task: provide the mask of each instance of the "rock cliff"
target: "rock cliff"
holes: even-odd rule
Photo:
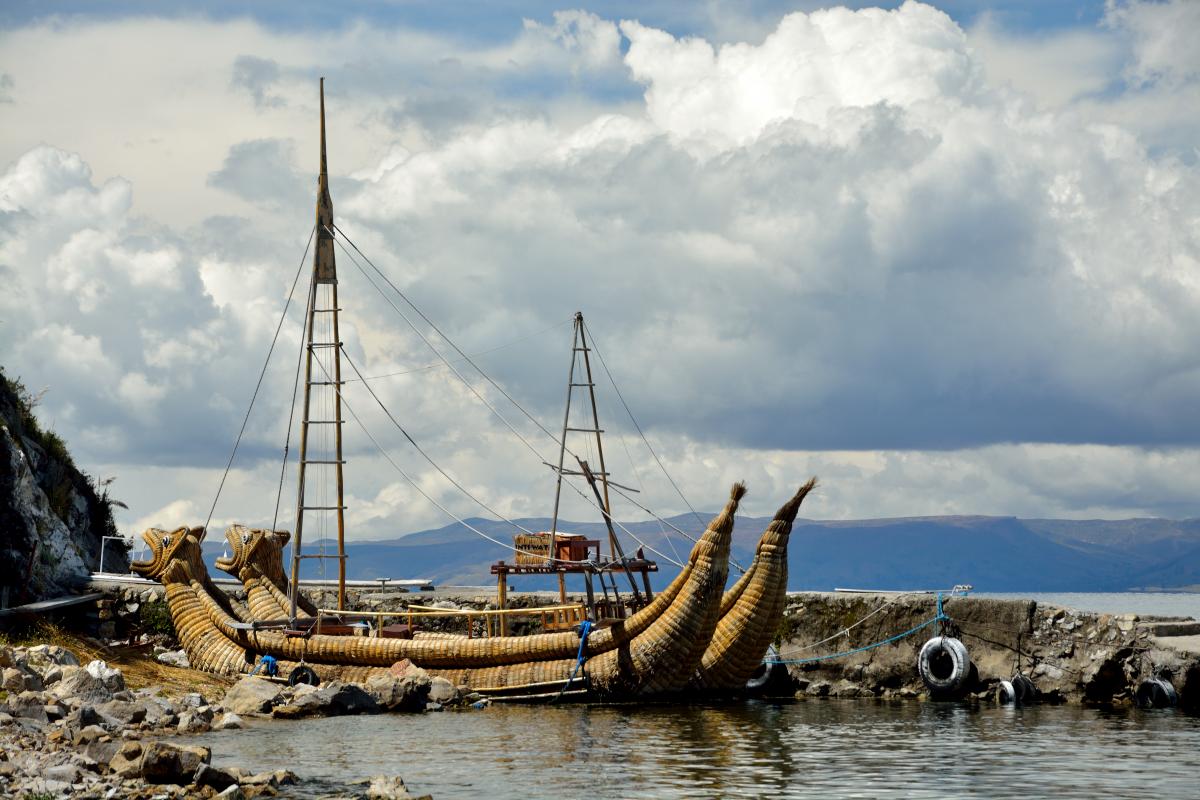
[[[34,400],[20,383],[0,372],[0,607],[16,605],[65,593],[90,571],[98,567],[102,536],[117,534],[110,509],[114,501],[98,490],[93,479],[76,468],[62,440],[54,433],[41,428],[33,413]],[[110,541],[105,551],[106,570],[127,571],[128,556],[120,541]]]

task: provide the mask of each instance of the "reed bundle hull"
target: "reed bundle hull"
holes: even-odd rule
[[[190,661],[197,668],[222,674],[249,673],[261,655],[272,655],[285,666],[306,662],[325,676],[362,681],[404,660],[471,689],[505,691],[566,683],[578,666],[579,636],[572,632],[481,639],[441,638],[394,639],[321,635],[293,636],[282,631],[246,629],[224,595],[212,585],[201,557],[202,529],[181,528],[171,532],[152,529],[143,534],[153,557],[133,565],[136,572],[164,583],[168,606]],[[718,623],[736,509],[745,489],[738,483],[723,511],[713,520],[694,547],[688,561],[671,585],[632,617],[590,634],[585,645],[586,660],[575,679],[601,697],[633,697],[682,689],[692,678]],[[270,612],[267,618],[279,618],[282,572],[273,568],[282,551],[281,536],[262,534],[256,543],[253,534],[221,565],[236,570],[246,586],[252,609]]]
[[[787,546],[794,520],[803,501],[817,484],[814,477],[800,487],[796,493],[777,513],[760,538],[753,561],[747,570],[722,598],[716,629],[703,655],[692,685],[697,689],[721,692],[742,691],[759,666],[782,620],[787,600]]]

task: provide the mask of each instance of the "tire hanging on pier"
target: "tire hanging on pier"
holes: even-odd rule
[[[1140,682],[1135,694],[1135,703],[1141,708],[1149,709],[1158,708],[1170,708],[1176,706],[1178,702],[1178,696],[1172,684],[1166,678],[1156,677]]]
[[[917,668],[923,683],[933,694],[942,695],[954,694],[962,690],[970,678],[972,667],[966,646],[958,639],[945,636],[936,636],[927,641],[921,649],[917,659]]]
[[[787,674],[787,666],[780,662],[780,656],[774,644],[768,646],[767,652],[762,662],[745,684],[745,691],[754,692],[763,690],[774,681]]]
[[[1036,688],[1031,679],[1021,673],[1017,673],[1009,680],[1001,680],[998,695],[998,699],[1001,704],[1025,705],[1034,701],[1036,694]]]

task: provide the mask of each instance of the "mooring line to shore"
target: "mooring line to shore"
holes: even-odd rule
[[[912,635],[929,626],[939,622],[951,619],[939,610],[938,614],[922,623],[908,630],[871,644],[838,653],[801,659],[764,659],[764,663],[773,664],[800,664],[817,662],[839,658],[875,649],[900,640]]]

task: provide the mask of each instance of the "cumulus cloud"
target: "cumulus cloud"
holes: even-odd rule
[[[1194,409],[1200,378],[1194,344],[1200,331],[1200,173],[1141,126],[1123,124],[1122,98],[1098,98],[1124,74],[1139,76],[1128,92],[1160,101],[1192,92],[1195,70],[1150,43],[1162,10],[1114,4],[1104,29],[1077,33],[1092,66],[1041,92],[1014,68],[1020,53],[1046,50],[998,29],[965,31],[939,9],[910,1],[893,10],[837,8],[789,14],[758,40],[704,39],[576,11],[524,23],[510,41],[482,49],[354,25],[332,37],[264,32],[243,21],[197,29],[219,48],[181,47],[175,70],[198,64],[223,75],[160,132],[190,158],[170,175],[193,214],[158,201],[157,179],[98,178],[138,159],[99,144],[106,171],[59,147],[37,147],[17,157],[0,178],[0,266],[17,279],[0,304],[11,337],[0,348],[13,371],[54,387],[46,402],[61,426],[110,472],[155,479],[123,481],[135,525],[149,508],[205,513],[311,226],[311,177],[315,167],[315,76],[330,53],[362,53],[327,83],[336,219],[356,244],[547,427],[561,419],[571,313],[583,309],[602,355],[661,456],[700,507],[741,477],[755,488],[748,511],[763,514],[812,471],[827,477],[815,515],[1196,513]],[[547,512],[553,444],[462,362],[456,367],[539,451],[535,458],[426,347],[396,311],[399,307],[445,355],[458,358],[353,251],[338,251],[347,350],[382,398],[435,459],[496,512],[526,516]],[[297,358],[298,320],[290,317],[216,521],[241,508],[269,523]],[[354,535],[388,536],[444,521],[442,513],[406,482],[352,421],[347,430]],[[425,492],[460,515],[482,513],[415,454],[368,394],[349,384],[346,403]],[[627,480],[645,481],[644,502],[667,513],[684,510],[609,391],[599,364],[603,423]],[[6,36],[30,73],[59,48],[38,28]],[[84,26],[61,34],[83,53],[111,40]],[[1136,475],[1137,492],[1113,493],[1114,475]],[[444,94],[471,99],[469,112],[431,102]],[[178,43],[176,28],[158,21],[155,36]],[[568,514],[592,519],[585,504],[569,497]]]

